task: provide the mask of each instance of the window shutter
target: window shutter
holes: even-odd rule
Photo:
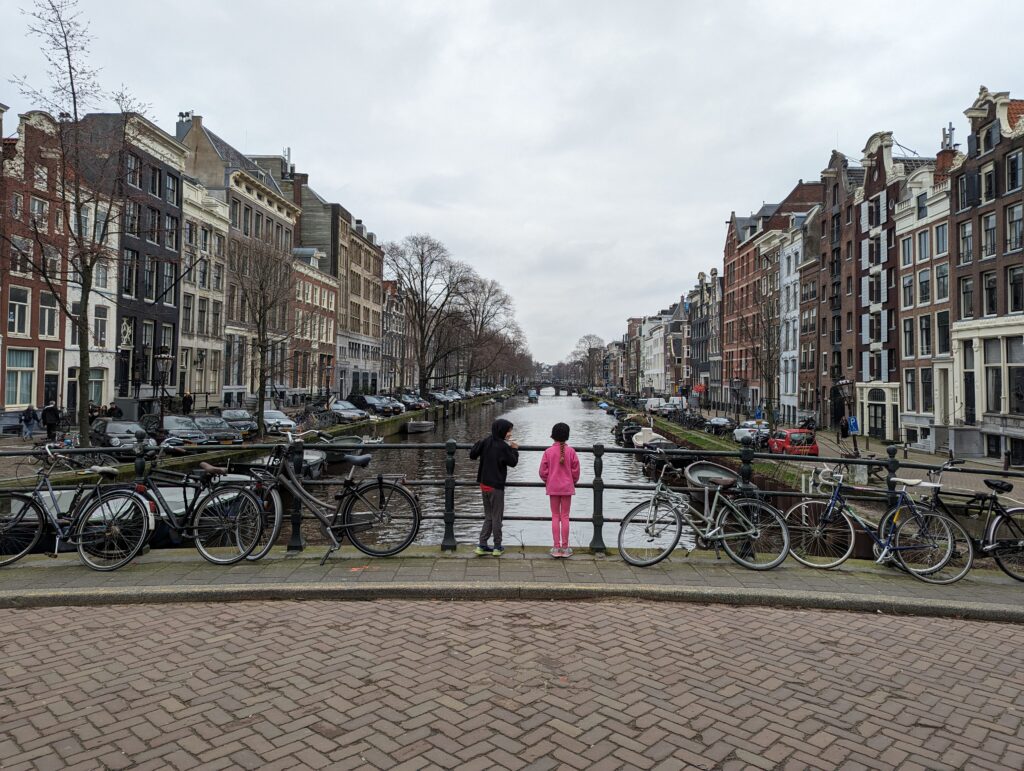
[[[978,147],[978,138],[976,134],[972,133],[968,136],[968,146],[967,157],[973,157],[977,155]]]
[[[885,190],[880,193],[879,200],[879,217],[878,224],[880,225],[888,220],[887,206],[887,194]]]
[[[889,314],[893,312],[888,310],[883,310],[880,315],[880,342],[884,343],[888,343],[889,319]]]
[[[870,276],[861,276],[861,291],[860,304],[865,307],[870,307]]]
[[[883,382],[888,382],[889,362],[889,356],[890,352],[888,348],[883,348],[880,357],[880,380]]]
[[[870,314],[861,314],[862,327],[861,328],[861,344],[868,344],[871,342],[870,337]]]
[[[870,381],[870,353],[867,351],[862,352],[861,381],[864,382]]]
[[[997,119],[990,127],[990,144],[993,148],[1002,140],[999,122]]]
[[[868,205],[867,201],[863,201],[859,204],[860,212],[860,224],[861,232],[866,233],[869,229]]]
[[[866,270],[870,267],[869,242],[869,238],[863,238],[860,245],[861,263],[861,269]]]

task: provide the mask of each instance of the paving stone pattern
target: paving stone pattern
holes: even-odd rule
[[[1019,626],[828,612],[767,610],[617,601],[594,603],[376,601],[204,604],[0,611],[0,757],[4,769],[371,768],[850,768],[1024,768],[1024,693]]]

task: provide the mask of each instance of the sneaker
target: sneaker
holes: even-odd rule
[[[493,551],[492,547],[488,545],[484,544],[485,545],[477,545],[474,551],[477,556],[482,556],[491,555]]]
[[[490,552],[492,556],[499,557],[504,554],[504,550],[502,546],[496,545]]]
[[[573,551],[570,547],[566,547],[561,550],[561,556],[567,558],[573,556]]]
[[[554,558],[558,558],[562,557],[562,550],[557,547],[553,547],[550,551],[550,555]]]

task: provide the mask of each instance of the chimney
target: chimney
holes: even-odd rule
[[[4,137],[3,126],[3,114],[10,108],[6,105],[0,103],[0,138]]]
[[[202,124],[202,117],[198,115],[193,115],[191,110],[186,112],[179,112],[178,116],[178,120],[176,124],[176,139],[180,141],[188,134],[192,127],[201,128]]]
[[[936,164],[935,171],[933,176],[935,184],[946,181],[949,176],[948,172],[951,167],[956,154],[956,146],[953,141],[954,128],[951,122],[947,128],[942,129],[942,137],[941,148],[936,157]]]

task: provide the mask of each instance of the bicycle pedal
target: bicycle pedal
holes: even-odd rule
[[[54,552],[52,553],[50,552],[46,552],[46,557],[52,559],[57,559],[58,557],[58,553]]]

